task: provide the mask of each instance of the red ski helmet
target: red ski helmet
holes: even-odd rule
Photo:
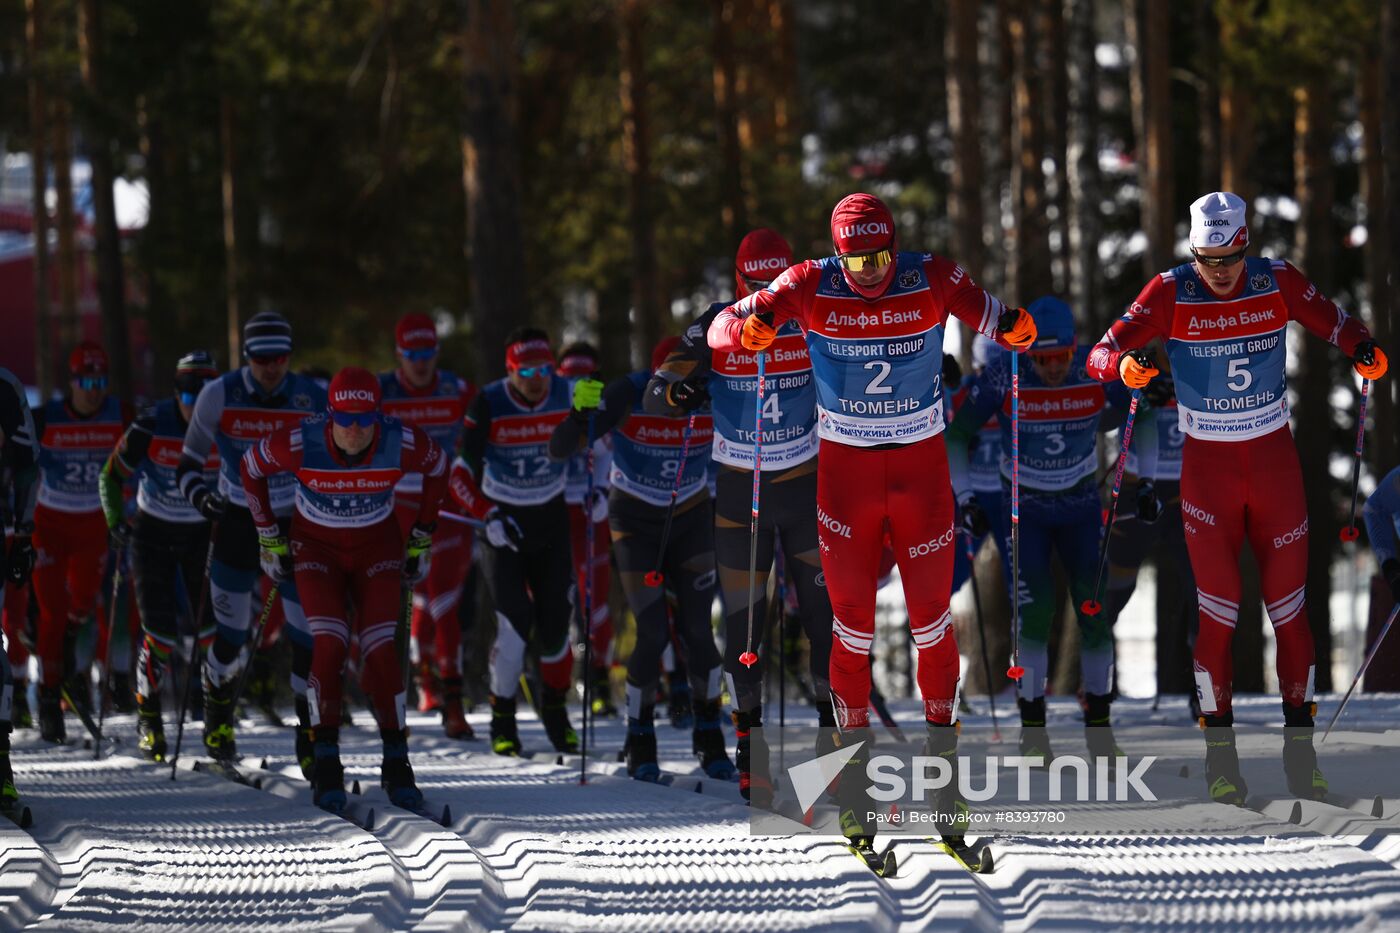
[[[333,412],[360,414],[378,411],[381,400],[381,392],[378,379],[367,370],[357,367],[345,367],[337,373],[330,383],[328,390],[329,409]]]
[[[109,371],[109,361],[105,350],[97,343],[90,341],[81,341],[72,351],[68,359],[69,374],[74,377],[85,375],[106,375]]]
[[[832,241],[838,256],[865,254],[887,249],[892,253],[884,275],[875,286],[861,286],[855,282],[843,263],[842,271],[847,283],[858,293],[867,298],[877,297],[885,291],[894,274],[895,227],[893,217],[887,206],[877,197],[862,192],[844,197],[835,207],[831,216],[830,227]]]
[[[756,290],[749,287],[748,282],[770,282],[793,264],[793,252],[787,241],[775,231],[769,228],[758,228],[745,235],[737,250],[735,259],[736,293],[740,299]]]
[[[416,350],[428,350],[437,349],[438,339],[435,324],[425,313],[410,313],[404,315],[398,322],[395,330],[396,348],[401,351]]]

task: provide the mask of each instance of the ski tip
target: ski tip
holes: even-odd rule
[[[1343,542],[1349,542],[1357,540],[1359,536],[1359,530],[1354,526],[1349,526],[1340,530],[1339,535],[1339,539]]]
[[[1384,814],[1384,806],[1383,799],[1379,794],[1373,798],[1370,810],[1372,816],[1377,819],[1383,818]]]
[[[33,824],[33,819],[31,809],[27,806],[23,806],[19,816],[18,825],[23,829],[29,829]]]
[[[995,869],[995,862],[994,855],[989,845],[985,845],[980,848],[979,859],[978,873],[992,873]]]
[[[362,792],[360,783],[358,780],[354,780],[352,784],[352,794],[359,796]]]
[[[703,781],[697,781],[693,791],[698,794],[702,793],[703,787]]]
[[[442,810],[441,817],[439,821],[442,826],[446,828],[452,826],[452,820],[450,806],[445,804]]]
[[[1302,806],[1300,801],[1294,801],[1290,810],[1288,820],[1292,824],[1297,825],[1301,825],[1302,821]]]
[[[898,871],[898,861],[895,853],[892,848],[886,851],[882,861],[882,869],[880,873],[880,877],[885,878],[892,878],[896,876]]]
[[[1014,680],[1021,680],[1024,676],[1024,667],[1018,665],[1014,665],[1007,668],[1007,678]]]
[[[93,744],[91,738],[84,738],[83,741],[82,748],[85,750],[92,750]]]
[[[557,754],[555,761],[556,766],[563,766],[565,763],[565,756],[562,754]]]
[[[255,789],[262,790],[263,788],[263,780],[260,776],[252,779],[252,785]]]
[[[1179,777],[1184,778],[1189,777],[1190,769],[1188,765],[1182,765],[1179,771]]]
[[[1081,610],[1085,615],[1092,616],[1097,616],[1102,611],[1102,606],[1098,601],[1091,599],[1087,599],[1081,605]]]

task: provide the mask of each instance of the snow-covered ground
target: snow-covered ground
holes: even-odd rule
[[[1336,807],[1307,812],[1301,826],[1258,814],[1259,833],[1227,839],[1201,835],[1109,837],[1027,835],[997,839],[995,874],[972,876],[923,841],[900,841],[901,870],[894,879],[878,880],[830,836],[753,837],[735,786],[681,780],[673,787],[641,785],[620,776],[617,762],[600,759],[587,786],[548,755],[521,760],[492,757],[482,742],[450,743],[430,718],[414,716],[412,747],[419,782],[433,805],[451,807],[450,828],[389,807],[377,785],[377,738],[364,715],[343,737],[348,780],[358,778],[378,818],[371,833],[313,808],[303,786],[288,778],[259,791],[185,769],[172,784],[167,770],[131,758],[135,738],[132,717],[113,716],[110,727],[123,741],[99,763],[80,746],[44,747],[31,730],[15,734],[18,781],[36,818],[28,833],[0,820],[0,928],[53,929],[426,929],[450,927],[533,930],[914,929],[1137,928],[1400,929],[1400,838],[1391,832],[1400,790],[1392,775],[1375,775],[1387,819]],[[290,732],[246,722],[238,739],[248,762],[269,756],[269,770],[293,775]],[[1394,728],[1400,699],[1362,695],[1348,708],[1347,727]],[[1114,710],[1120,727],[1186,719],[1184,702],[1170,697],[1154,715],[1147,700],[1124,700]],[[693,774],[688,735],[659,724],[664,769]],[[1278,717],[1276,698],[1240,698],[1241,718],[1269,723]],[[1051,728],[1077,732],[1078,714],[1072,700],[1052,702]],[[604,721],[596,745],[606,753],[621,747],[622,726]],[[548,748],[532,719],[522,724],[528,747]],[[913,704],[895,703],[896,714],[912,731],[918,720]],[[470,717],[484,735],[486,716]]]

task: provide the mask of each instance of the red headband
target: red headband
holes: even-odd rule
[[[548,341],[541,339],[532,339],[513,343],[507,348],[506,357],[507,368],[513,370],[537,363],[554,363],[554,356]]]

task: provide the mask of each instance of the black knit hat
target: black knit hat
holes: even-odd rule
[[[255,315],[246,322],[243,329],[243,349],[245,357],[274,357],[288,354],[293,350],[291,325],[279,313],[266,311]]]

